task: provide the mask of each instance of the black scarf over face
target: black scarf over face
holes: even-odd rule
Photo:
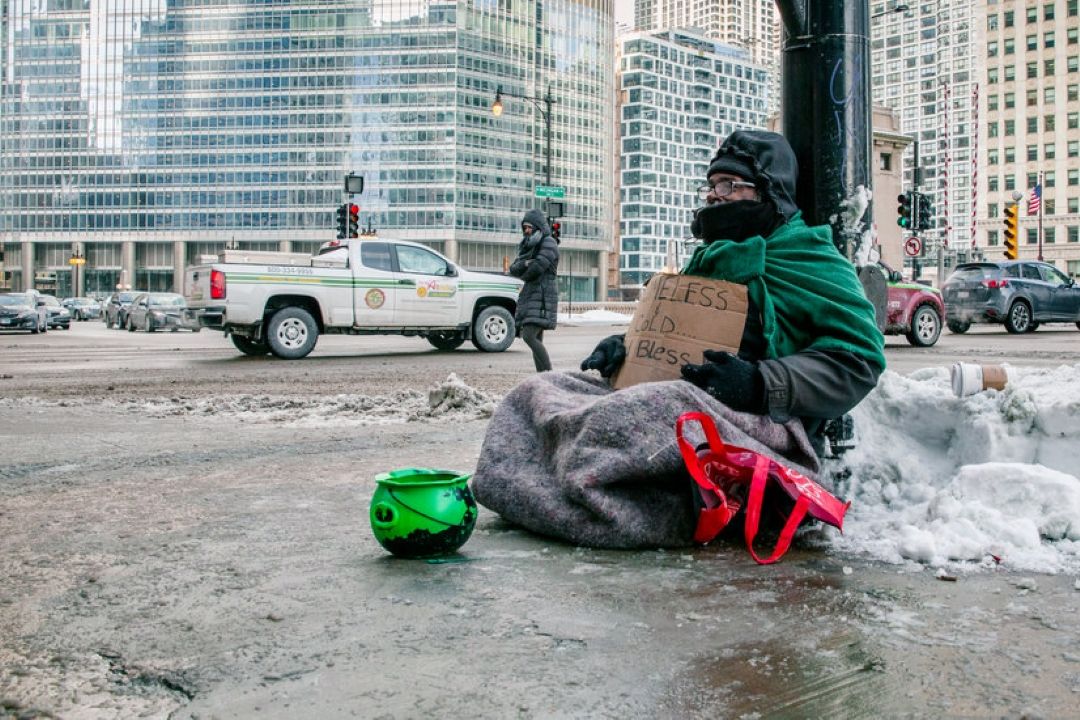
[[[743,200],[739,201],[715,203],[696,210],[691,226],[693,237],[704,240],[706,244],[716,240],[730,240],[739,241],[755,236],[767,237],[784,222],[783,216],[778,213],[774,205],[767,201]]]

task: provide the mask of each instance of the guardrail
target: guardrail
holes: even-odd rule
[[[558,312],[564,314],[581,314],[593,310],[602,310],[632,316],[637,305],[637,301],[577,302],[560,301],[558,307]]]

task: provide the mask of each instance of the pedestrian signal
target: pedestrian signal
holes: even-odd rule
[[[1004,222],[1005,226],[1004,235],[1004,256],[1009,259],[1014,260],[1018,257],[1018,204],[1009,204],[1005,206],[1004,215]]]

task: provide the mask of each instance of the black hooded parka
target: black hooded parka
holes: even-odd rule
[[[509,268],[510,274],[526,282],[520,291],[515,318],[518,328],[531,324],[546,329],[554,329],[557,323],[558,303],[557,270],[559,258],[558,241],[552,237],[547,220],[541,211],[534,209],[527,211],[521,223],[527,223],[535,229],[532,234],[523,238],[519,246],[518,256]]]

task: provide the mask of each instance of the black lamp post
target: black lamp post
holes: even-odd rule
[[[551,186],[552,164],[551,158],[552,150],[552,106],[555,102],[549,86],[543,98],[504,92],[500,85],[496,92],[495,99],[491,107],[492,113],[497,117],[501,116],[503,110],[502,95],[528,101],[542,114],[545,124],[545,185]],[[545,212],[549,201],[549,198],[545,198]]]
[[[82,267],[86,262],[86,258],[77,251],[74,251],[68,261],[72,269],[72,273],[73,297],[79,297],[79,274]]]

